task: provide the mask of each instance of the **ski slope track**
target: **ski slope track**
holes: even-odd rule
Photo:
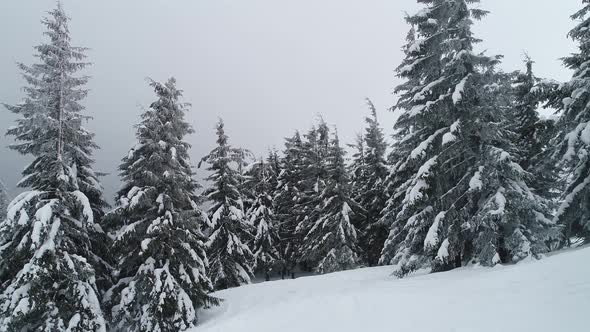
[[[213,295],[224,299],[222,306],[201,311],[200,323],[195,332],[366,332],[434,332],[527,332],[589,331],[590,297],[590,246],[555,254],[538,261],[528,261],[510,266],[498,266],[494,268],[470,267],[443,273],[412,276],[400,280],[391,276],[392,267],[369,268],[290,280],[265,282],[217,292]]]

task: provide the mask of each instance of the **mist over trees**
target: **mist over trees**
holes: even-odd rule
[[[87,48],[72,46],[66,13],[60,3],[42,20],[46,42],[35,47],[36,64],[18,64],[26,83],[22,102],[4,107],[18,117],[6,133],[16,141],[8,147],[31,158],[18,185],[24,191],[12,200],[0,181],[0,331],[183,331],[199,324],[199,310],[222,303],[212,292],[251,283],[256,279],[294,278],[302,274],[323,273],[387,264],[400,279],[420,269],[437,272],[473,265],[492,266],[542,258],[546,253],[590,241],[590,71],[590,5],[585,1],[580,11],[571,16],[577,23],[567,35],[579,45],[579,51],[563,58],[564,66],[575,72],[569,81],[561,83],[535,76],[534,58],[524,57],[523,66],[508,74],[499,69],[503,57],[474,51],[477,44],[486,44],[473,33],[472,26],[489,15],[476,0],[421,0],[422,11],[404,18],[409,26],[403,60],[397,67],[396,103],[391,109],[400,115],[396,123],[379,123],[378,109],[370,100],[356,142],[341,142],[336,128],[320,116],[312,127],[285,134],[284,146],[259,157],[230,140],[222,119],[216,124],[215,147],[195,165],[190,159],[186,135],[197,134],[185,118],[187,112],[206,112],[190,107],[173,77],[166,82],[148,81],[156,96],[134,127],[137,142],[122,159],[118,169],[122,184],[110,208],[99,180],[104,173],[94,170],[95,135],[83,126],[92,119],[85,114]],[[556,119],[542,119],[537,112],[541,106],[556,110]],[[208,175],[202,186],[196,179],[196,171]],[[395,129],[391,140],[384,134],[383,127]]]

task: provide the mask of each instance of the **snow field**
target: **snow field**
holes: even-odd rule
[[[365,331],[440,332],[526,332],[586,331],[588,327],[587,313],[590,308],[590,265],[580,262],[590,262],[590,247],[558,253],[539,261],[528,261],[512,266],[498,266],[492,269],[480,267],[464,268],[444,273],[410,276],[404,279],[396,279],[389,274],[394,269],[390,266],[354,270],[323,275],[255,284],[218,292],[213,294],[225,300],[220,307],[204,310],[200,314],[201,322],[194,332],[302,332],[326,331],[349,332]]]

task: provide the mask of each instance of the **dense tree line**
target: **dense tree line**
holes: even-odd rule
[[[475,0],[420,0],[424,10],[405,18],[410,28],[397,74],[402,81],[395,89],[399,101],[392,109],[399,112],[392,144],[388,144],[373,104],[369,101],[364,129],[350,148],[354,151],[349,159],[336,129],[320,118],[313,127],[286,137],[282,151],[273,150],[258,158],[245,148],[232,146],[222,120],[216,126],[216,147],[201,160],[209,175],[205,189],[195,180],[186,136],[194,132],[184,115],[190,110],[173,78],[163,83],[149,80],[156,96],[136,127],[137,144],[123,157],[119,169],[123,184],[111,209],[106,202],[100,182],[101,173],[93,170],[94,135],[82,125],[88,120],[83,103],[89,78],[80,72],[87,66],[85,48],[71,46],[67,15],[60,4],[43,21],[48,42],[36,47],[38,64],[18,64],[27,83],[22,103],[4,106],[19,117],[7,133],[16,139],[10,148],[32,158],[18,186],[26,190],[8,203],[6,189],[0,184],[0,331],[182,331],[198,324],[198,310],[221,303],[210,292],[250,283],[255,276],[288,278],[302,271],[324,273],[380,264],[391,265],[400,278],[424,267],[435,272],[473,264],[488,266],[513,263],[577,243],[590,243],[590,156],[590,48],[590,3],[571,17],[579,23],[568,35],[579,44],[579,52],[564,58],[564,65],[574,71],[571,81],[560,83],[535,77],[533,60],[526,58],[522,69],[508,74],[498,69],[502,58],[474,51],[479,41],[470,28],[487,14]],[[540,118],[537,111],[541,106],[557,109],[559,116],[555,121]]]

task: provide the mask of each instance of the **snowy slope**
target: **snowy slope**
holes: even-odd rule
[[[590,247],[555,254],[540,261],[523,262],[518,265],[492,268],[467,268],[449,272],[412,277],[400,280],[390,277],[391,267],[370,268],[291,280],[266,282],[218,292],[214,295],[226,300],[222,306],[201,313],[201,322],[194,332],[302,332],[359,332],[395,331],[406,332],[492,332],[527,332],[588,331],[590,307]]]

